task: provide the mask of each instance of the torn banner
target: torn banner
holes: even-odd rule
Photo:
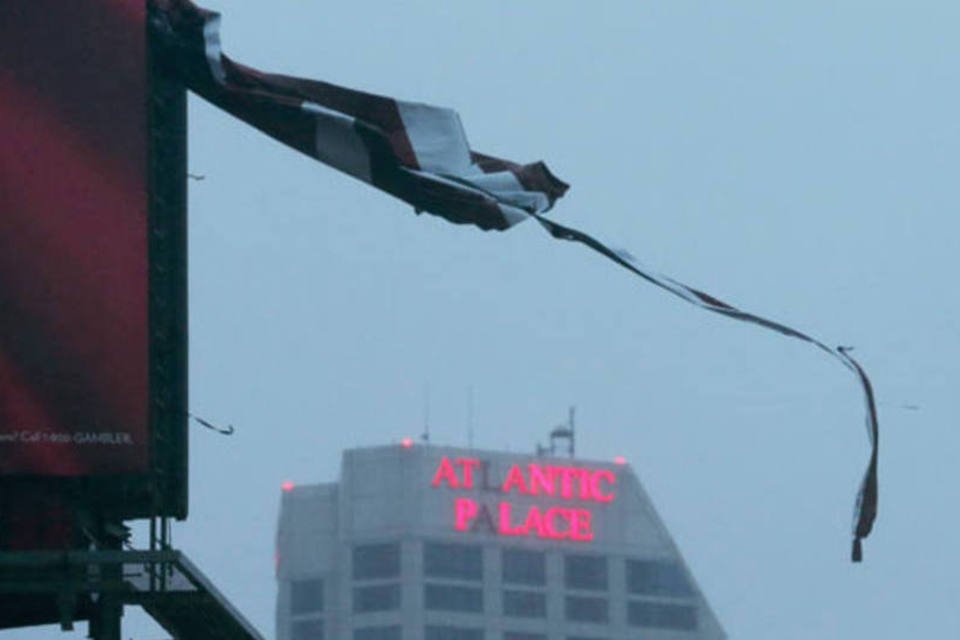
[[[318,81],[266,73],[236,63],[221,52],[219,40],[219,15],[199,8],[187,0],[150,0],[151,26],[162,53],[164,67],[179,77],[189,89],[276,139],[324,163],[391,194],[412,205],[418,212],[425,211],[459,224],[473,224],[484,230],[505,230],[532,217],[555,238],[581,243],[644,279],[704,309],[758,325],[813,344],[839,360],[856,375],[865,395],[871,458],[858,494],[854,517],[852,560],[861,560],[861,540],[869,534],[876,516],[878,429],[873,392],[867,375],[844,347],[833,348],[797,330],[737,309],[711,296],[646,268],[627,252],[613,249],[584,233],[543,217],[569,186],[551,174],[543,162],[521,165],[470,150],[458,116],[454,110],[373,95]]]

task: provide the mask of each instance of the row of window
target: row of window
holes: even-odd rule
[[[697,627],[696,608],[690,605],[655,603],[631,600],[627,604],[627,621],[631,626],[690,630]],[[484,609],[483,592],[480,588],[438,583],[429,583],[424,586],[424,605],[427,610],[445,611],[465,613],[482,613]],[[564,618],[569,621],[603,624],[609,623],[609,608],[607,599],[601,597],[566,595],[564,601]],[[512,617],[545,618],[547,613],[546,596],[543,592],[504,590],[502,594],[503,614]]]
[[[427,626],[425,636],[426,640],[484,640],[484,630],[472,628],[463,628],[448,626]],[[502,635],[503,640],[547,640],[548,636],[544,633],[512,631],[507,631]],[[576,636],[566,636],[564,640],[605,640],[598,637]],[[398,635],[395,640],[400,640]]]
[[[434,542],[423,545],[423,561],[424,575],[429,577],[476,581],[483,581],[483,561],[482,546]],[[634,594],[674,596],[682,597],[693,595],[693,590],[682,569],[676,564],[663,561],[628,559],[626,563],[626,590]],[[352,574],[355,580],[392,579],[400,576],[400,543],[379,543],[354,546]],[[503,549],[501,557],[502,583],[538,586],[546,585],[546,556],[544,552],[519,549]],[[609,589],[608,559],[602,556],[581,554],[566,554],[564,558],[564,585],[572,589],[605,591]]]
[[[325,640],[324,631],[324,621],[321,619],[311,619],[309,620],[298,620],[293,622],[291,626],[291,640]]]
[[[632,600],[627,604],[627,621],[632,626],[694,630],[697,624],[695,607],[687,605],[645,602]],[[440,583],[427,583],[424,587],[424,606],[428,610],[474,613],[482,613],[484,609],[483,589],[477,587]],[[401,592],[399,583],[386,583],[353,588],[353,612],[358,613],[398,610],[401,604]],[[546,595],[542,592],[506,589],[502,593],[502,607],[504,615],[512,617],[545,618],[547,613]],[[567,595],[564,601],[564,615],[566,620],[604,624],[609,621],[608,601],[602,597]],[[295,581],[299,588],[293,589],[292,613],[300,614],[314,610],[304,608],[316,601],[322,602],[322,580]],[[323,623],[315,620],[302,621],[305,626]],[[308,602],[307,595],[315,599]]]
[[[457,585],[428,583],[424,588],[424,602],[426,610],[445,611],[464,613],[483,613],[484,609],[483,593],[482,589]],[[514,617],[546,618],[546,596],[541,592],[517,591],[505,590],[503,594],[503,615]],[[608,623],[608,604],[606,599],[598,597],[578,596],[566,596],[564,603],[564,615],[567,620],[581,622]]]
[[[400,543],[379,543],[373,544],[358,545],[353,548],[352,557],[353,561],[352,571],[353,579],[358,580],[394,578],[400,576]]]
[[[353,612],[360,613],[400,609],[401,592],[399,583],[389,583],[353,588]]]
[[[322,579],[318,578],[312,578],[291,581],[290,590],[290,612],[295,615],[316,612],[324,610],[324,583]]]
[[[426,626],[424,640],[484,640],[484,634],[483,629],[434,625]],[[402,631],[400,625],[389,625],[354,629],[353,640],[402,640]],[[547,640],[548,636],[544,633],[513,631],[505,631],[502,636],[503,640]],[[566,640],[603,640],[602,638],[581,636],[566,636]],[[323,640],[322,634],[318,636],[313,636],[301,638],[294,637],[293,640]]]
[[[476,545],[434,542],[423,544],[423,566],[426,577],[473,581],[483,581],[483,548]],[[679,565],[662,561],[626,559],[626,588],[629,594],[685,597],[693,595],[693,589]],[[399,579],[401,568],[400,543],[359,544],[353,548],[352,577],[358,581]],[[684,604],[654,603],[632,600],[627,603],[627,621],[631,626],[689,630],[697,627],[696,607]],[[519,549],[503,549],[501,553],[501,577],[504,584],[537,587],[546,586],[546,556],[544,552]],[[424,586],[424,606],[430,610],[476,613],[484,611],[483,593],[480,588],[467,585],[429,582]],[[567,588],[590,591],[605,591],[609,589],[608,559],[602,556],[583,554],[566,554],[563,558],[564,583]],[[358,613],[396,610],[400,608],[401,594],[399,582],[357,585],[353,590],[353,612]],[[539,591],[506,589],[502,593],[503,614],[511,617],[546,618],[546,595]],[[313,614],[324,611],[324,584],[322,578],[291,581],[290,611],[293,615]],[[603,624],[609,622],[608,601],[602,597],[568,594],[564,601],[564,615],[567,620]],[[317,619],[294,621],[294,640],[323,640],[323,621]],[[359,640],[392,640],[393,627],[373,627],[357,631]],[[528,636],[512,635],[505,640],[537,640],[538,634]],[[444,640],[461,640],[452,631]],[[462,630],[468,639],[473,630]]]
[[[425,628],[425,640],[483,640],[484,634],[483,629],[434,625],[430,625]],[[400,625],[387,625],[358,628],[353,631],[353,640],[402,640],[402,629]],[[295,622],[292,631],[292,640],[324,640],[324,630],[322,621],[316,620]],[[503,635],[503,640],[547,640],[547,634],[532,632],[506,631]],[[581,636],[570,636],[565,640],[602,640],[598,638],[589,638]]]
[[[484,634],[482,629],[432,625],[425,628],[425,640],[483,640]],[[353,640],[402,640],[402,628],[398,625],[388,625],[354,629]],[[293,626],[292,640],[324,640],[324,629],[321,621],[298,622]],[[547,635],[542,633],[528,632],[508,631],[503,633],[503,640],[547,640]],[[579,636],[570,636],[566,640],[601,640],[597,638],[587,638]]]

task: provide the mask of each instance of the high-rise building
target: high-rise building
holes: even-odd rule
[[[398,445],[346,450],[338,483],[284,487],[277,539],[277,640],[712,640],[726,637],[640,482],[627,464],[433,446],[407,440]]]

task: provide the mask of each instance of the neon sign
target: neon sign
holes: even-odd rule
[[[503,496],[494,506],[467,496],[454,498],[454,530],[466,532],[485,531],[505,536],[527,536],[553,540],[589,541],[594,539],[593,513],[586,505],[593,503],[608,504],[615,499],[616,474],[612,470],[560,465],[532,463],[511,465],[502,481],[497,482],[490,479],[490,462],[474,458],[455,458],[443,457],[431,481],[432,487],[468,491],[482,491]],[[551,498],[560,503],[545,508],[541,506],[517,507],[509,498],[518,495]]]

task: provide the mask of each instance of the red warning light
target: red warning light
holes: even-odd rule
[[[292,491],[295,487],[294,483],[290,481],[286,481],[281,484],[281,488],[283,492],[288,492]]]
[[[616,456],[614,459],[614,463],[618,465],[624,465],[626,464],[626,460],[624,456]]]
[[[412,448],[413,444],[413,439],[409,437],[406,437],[401,440],[401,446],[406,449]]]

